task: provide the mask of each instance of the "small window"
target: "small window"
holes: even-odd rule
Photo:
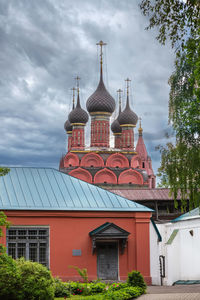
[[[106,180],[105,182],[104,180],[104,184],[107,184]]]
[[[16,259],[24,256],[25,259],[40,263],[48,267],[49,265],[49,259],[48,255],[49,251],[49,228],[34,228],[30,227],[24,228],[10,227],[7,231],[6,237],[7,239],[7,252],[12,258]]]
[[[142,164],[142,168],[145,168],[145,163],[143,162]]]
[[[94,167],[92,164],[91,167]]]
[[[73,165],[69,164],[69,168],[70,167]]]
[[[133,184],[131,183],[133,182],[129,182],[129,185]]]

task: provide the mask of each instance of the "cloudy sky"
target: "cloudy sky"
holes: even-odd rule
[[[99,71],[99,61],[96,43],[101,39],[108,44],[104,53],[104,73],[105,83],[113,98],[117,97],[116,90],[125,87],[124,79],[128,77],[132,79],[131,84],[131,104],[134,111],[141,117],[147,149],[152,158],[155,173],[160,164],[160,154],[154,149],[157,145],[166,143],[165,133],[169,130],[168,123],[168,98],[169,92],[168,79],[173,70],[174,55],[169,46],[162,47],[156,40],[156,31],[145,31],[148,21],[142,14],[138,6],[139,1],[127,0],[102,0],[97,1],[91,0],[33,0],[0,0],[0,115],[1,119],[0,134],[1,138],[0,147],[0,165],[15,166],[41,166],[58,168],[60,156],[66,152],[66,136],[63,125],[71,108],[71,89],[74,85],[74,79],[75,75],[80,75],[81,103],[84,108],[87,99],[94,91],[98,83]],[[137,128],[135,132],[137,140]],[[89,138],[86,142],[89,146]]]

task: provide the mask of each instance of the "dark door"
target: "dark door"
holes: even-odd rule
[[[117,243],[104,243],[100,244],[100,242],[97,247],[97,274],[98,278],[105,280],[118,280],[118,247]]]

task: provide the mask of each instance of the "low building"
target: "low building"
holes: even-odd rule
[[[184,214],[168,223],[162,224],[157,224],[160,233],[162,237],[162,242],[155,244],[155,232],[151,233],[151,249],[153,249],[157,257],[156,262],[152,265],[151,274],[155,274],[152,277],[152,282],[155,284],[172,285],[175,283],[182,283],[186,282],[191,283],[200,282],[200,271],[199,267],[200,263],[200,257],[199,253],[200,245],[200,212],[199,208],[197,208],[185,214]],[[159,267],[162,274],[162,279],[160,276]],[[160,259],[160,266],[159,263],[159,257]]]
[[[8,174],[0,178],[0,210],[4,211],[12,225],[4,233],[2,240],[7,249],[7,253],[14,258],[24,257],[33,261],[37,261],[50,268],[54,276],[58,276],[65,280],[76,280],[80,278],[71,265],[81,268],[87,268],[89,280],[100,278],[109,280],[126,280],[128,272],[134,269],[140,271],[148,284],[151,284],[150,263],[150,218],[153,210],[103,189],[53,169],[43,168],[18,168],[11,168]]]
[[[127,188],[108,186],[108,190],[128,199],[148,207],[153,210],[153,219],[157,221],[162,221],[166,222],[167,221],[172,220],[182,215],[181,202],[181,196],[178,192],[177,199],[177,208],[175,208],[174,199],[170,193],[170,189],[166,188],[156,188],[152,189],[146,188],[130,188],[132,187]],[[189,205],[189,200],[186,200],[187,204],[186,211],[188,211]]]

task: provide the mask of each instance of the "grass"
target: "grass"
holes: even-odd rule
[[[82,300],[80,299],[85,300],[102,300],[104,299],[104,295],[100,294],[96,294],[96,295],[85,296],[79,295],[72,296],[69,298],[55,298],[55,300],[65,300],[69,299],[76,300]]]

